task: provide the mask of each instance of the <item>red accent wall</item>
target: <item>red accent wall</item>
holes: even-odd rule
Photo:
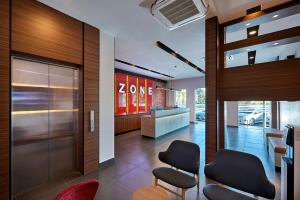
[[[124,74],[126,73],[117,72],[115,75],[115,115],[119,115],[134,114],[140,113],[149,112],[152,107],[166,107],[166,93],[164,90],[160,90],[156,89],[156,85],[158,86],[165,87],[166,83],[145,78],[132,75]]]
[[[137,84],[138,78],[130,75],[128,75],[128,111],[127,113],[131,114],[138,113],[137,106],[138,102],[137,99],[138,91]]]
[[[119,114],[118,115],[122,114],[126,114],[127,96],[127,89],[128,91],[127,84],[127,76],[124,74],[116,73],[115,80],[115,114]]]
[[[138,100],[139,108],[139,112],[145,112],[146,110],[147,105],[146,102],[147,101],[146,98],[147,93],[146,95],[146,93],[147,91],[145,87],[146,86],[145,83],[146,79],[142,78],[138,78],[138,92],[139,90],[138,95],[139,99]],[[152,104],[152,98],[150,103],[150,100],[148,103]]]

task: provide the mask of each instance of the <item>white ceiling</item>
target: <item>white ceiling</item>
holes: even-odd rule
[[[203,74],[186,64],[155,46],[154,42],[158,40],[162,42],[185,57],[192,62],[203,69],[205,69],[205,64],[202,59],[205,55],[205,26],[204,19],[197,21],[175,30],[169,31],[163,27],[153,18],[148,10],[138,5],[144,0],[39,0],[42,2],[58,10],[90,24],[115,37],[115,57],[119,59],[173,76],[178,79],[203,76]],[[210,0],[210,8],[208,16],[218,15],[221,22],[245,15],[245,10],[262,3],[264,7],[269,7],[287,0],[261,0],[257,1],[249,0]],[[122,69],[166,80],[166,77],[125,65],[116,62],[116,68]],[[176,70],[173,69],[176,64]]]

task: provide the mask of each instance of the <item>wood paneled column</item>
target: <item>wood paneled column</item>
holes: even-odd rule
[[[214,159],[216,152],[218,148],[218,107],[218,100],[217,96],[218,82],[218,69],[219,65],[218,56],[219,53],[218,48],[218,34],[219,36],[218,30],[219,25],[217,17],[213,17],[206,20],[205,36],[206,40],[205,48],[206,60],[206,73],[205,77],[206,91],[206,163],[210,162]]]
[[[100,35],[99,30],[87,24],[84,24],[84,57],[83,55],[84,63],[83,67],[84,85],[84,91],[83,89],[84,97],[84,170],[83,168],[84,174],[87,174],[94,171],[98,169],[99,163],[99,37]],[[92,109],[94,112],[94,122],[95,128],[94,132],[90,132],[90,112]]]
[[[9,188],[10,184],[9,177],[9,170],[10,144],[9,140],[10,128],[10,118],[9,120],[10,112],[9,102],[10,96],[10,61],[10,35],[9,37],[10,18],[9,14],[10,6],[9,0],[1,0],[0,7],[0,200],[9,200]]]
[[[9,14],[10,6],[9,0],[1,0],[0,7],[0,200],[9,200],[9,184],[10,186],[9,177],[9,159],[10,155],[9,150],[10,147],[9,142],[10,125],[9,118],[10,114],[9,99],[10,94],[9,90],[10,86],[9,84],[10,74],[9,63],[10,65],[10,58],[9,54],[10,44],[9,32],[10,20]]]

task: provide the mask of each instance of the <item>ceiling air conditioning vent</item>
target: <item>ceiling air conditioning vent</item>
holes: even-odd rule
[[[157,0],[159,1],[155,1],[151,7],[151,12],[152,14],[159,22],[170,30],[173,30],[179,27],[187,24],[199,19],[203,18],[206,14],[208,9],[208,5],[205,0]]]

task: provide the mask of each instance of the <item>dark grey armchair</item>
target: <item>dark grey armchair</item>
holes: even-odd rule
[[[216,184],[209,184],[204,187],[203,190],[204,195],[210,200],[246,200],[255,199],[259,196],[270,199],[275,199],[275,187],[268,179],[265,173],[265,171],[261,162],[256,156],[246,153],[236,151],[228,150],[221,150],[217,152],[215,161],[211,163],[206,165],[204,171],[206,177],[216,181],[222,184],[254,195],[255,198],[253,198],[237,192],[235,192],[229,189]]]
[[[200,149],[198,145],[190,142],[177,140],[173,141],[165,152],[159,152],[159,159],[163,162],[171,166],[172,167],[160,167],[153,170],[153,174],[155,177],[155,185],[159,186],[176,195],[181,196],[182,200],[186,199],[185,198],[185,194],[186,190],[193,187],[197,185],[198,190],[199,192],[199,176],[200,154]],[[182,193],[180,194],[176,193],[173,191],[159,184],[158,181],[159,180],[163,181],[169,184],[182,189]],[[183,171],[188,172],[192,174],[192,175],[182,172]]]

